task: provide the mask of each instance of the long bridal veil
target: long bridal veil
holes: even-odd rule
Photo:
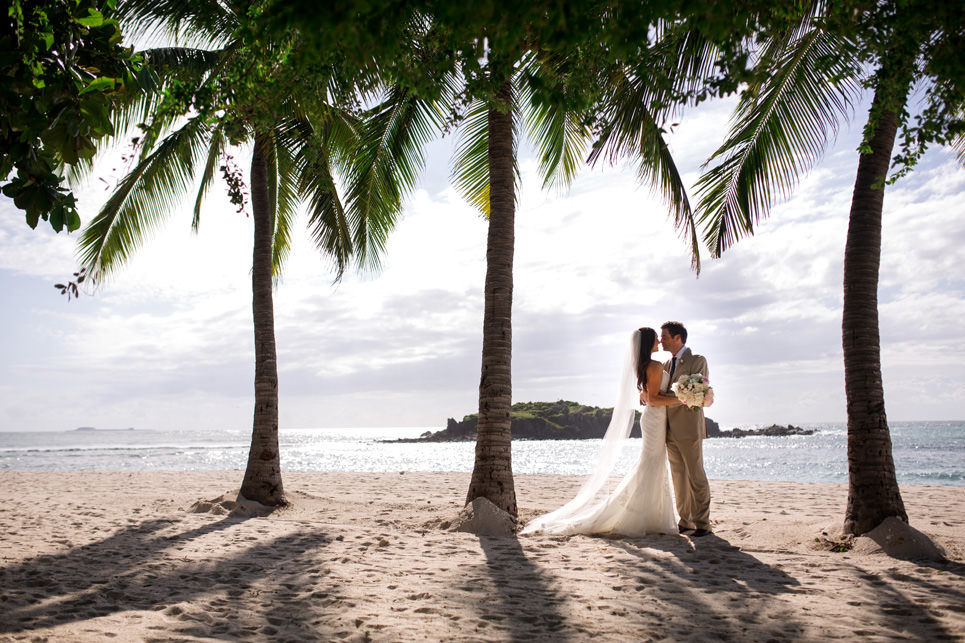
[[[534,519],[524,527],[521,533],[564,531],[566,526],[592,514],[605,503],[609,494],[609,479],[632,428],[639,405],[639,392],[637,386],[636,364],[640,354],[641,334],[638,329],[632,335],[628,354],[625,359],[620,383],[612,416],[603,440],[596,468],[585,481],[574,498],[557,510]]]

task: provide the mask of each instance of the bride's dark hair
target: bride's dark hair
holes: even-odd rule
[[[647,327],[640,327],[637,332],[640,333],[640,346],[636,361],[636,370],[638,390],[645,390],[647,382],[647,367],[651,361],[652,349],[657,337],[657,333],[654,329]]]

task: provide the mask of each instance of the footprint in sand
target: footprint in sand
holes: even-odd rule
[[[424,593],[411,594],[404,597],[408,600],[417,600],[428,599],[433,598],[433,595],[427,592],[422,592]]]

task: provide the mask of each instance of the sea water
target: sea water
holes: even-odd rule
[[[0,432],[0,469],[37,470],[236,470],[245,468],[250,440],[250,428],[210,430],[152,430],[36,432]],[[474,442],[436,443],[393,443],[386,440],[416,437],[433,428],[387,428],[353,429],[282,429],[279,434],[283,470],[384,472],[389,471],[472,471]],[[811,436],[716,438],[704,441],[705,468],[710,479],[847,482],[846,431],[844,424],[809,424],[802,427],[816,430]],[[895,422],[890,425],[896,471],[900,483],[965,486],[965,422]],[[601,440],[513,441],[513,471],[522,474],[588,474],[594,467]],[[638,439],[627,441],[615,473],[625,472],[631,467],[642,444]]]

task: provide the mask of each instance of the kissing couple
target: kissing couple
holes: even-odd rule
[[[703,467],[702,440],[707,436],[703,408],[712,402],[712,391],[706,385],[709,375],[706,359],[686,348],[687,330],[681,322],[670,321],[662,324],[659,338],[654,328],[642,327],[633,332],[613,413],[603,441],[597,466],[573,499],[558,509],[535,519],[526,525],[521,533],[570,534],[610,534],[628,536],[680,533],[699,538],[710,533],[710,489]],[[624,442],[629,435],[639,404],[646,404],[641,417],[642,449],[635,465],[613,488],[610,478]],[[673,357],[662,364],[652,358],[662,345]],[[672,496],[667,471],[668,458],[674,491]],[[698,394],[692,395],[695,381]]]

